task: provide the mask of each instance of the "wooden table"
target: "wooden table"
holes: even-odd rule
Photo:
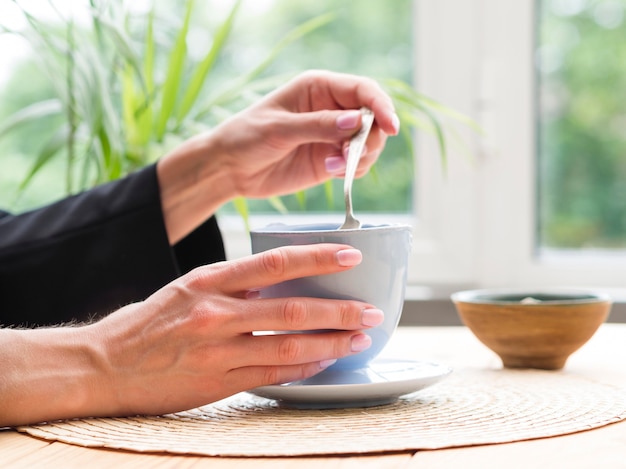
[[[421,468],[530,468],[626,468],[626,420],[600,428],[569,435],[514,443],[378,455],[282,458],[232,458],[185,456],[165,454],[146,454],[104,449],[91,449],[58,442],[49,442],[10,430],[0,430],[0,467],[5,468],[116,468],[201,468],[288,468],[301,469],[322,467],[329,468]],[[392,356],[435,361],[457,368],[465,366],[496,368],[500,366],[500,360],[479,342],[465,327],[401,327],[383,354]],[[566,367],[607,383],[626,386],[626,324],[605,324],[586,345],[570,357]]]

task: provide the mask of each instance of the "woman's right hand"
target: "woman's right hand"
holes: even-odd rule
[[[321,371],[339,358],[357,353],[369,347],[372,339],[360,331],[381,324],[384,314],[372,305],[356,301],[307,298],[261,299],[258,294],[259,288],[295,278],[343,271],[361,263],[361,252],[346,245],[318,244],[278,248],[238,260],[207,265],[196,269],[170,283],[142,302],[127,305],[98,322],[80,327],[59,327],[28,330],[0,329],[0,427],[71,418],[169,413],[197,407],[258,386],[304,379]],[[254,331],[301,331],[330,328],[337,331],[315,334],[252,335]]]
[[[259,288],[294,278],[344,271],[361,262],[361,252],[345,245],[320,244],[316,245],[283,247],[238,260],[201,267],[174,281],[143,302],[130,305],[91,326],[91,334],[100,345],[104,366],[98,386],[100,407],[88,413],[103,415],[159,414],[183,410],[206,404],[254,387],[303,379],[320,372],[338,358],[357,353],[369,347],[371,339],[360,331],[381,324],[384,314],[372,305],[354,301],[302,298],[260,299],[258,293]],[[336,329],[337,332],[314,334],[254,335],[252,331]]]

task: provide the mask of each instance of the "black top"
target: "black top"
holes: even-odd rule
[[[155,164],[121,179],[92,189],[42,208],[18,215],[0,212],[0,325],[38,326],[90,320],[103,316],[126,304],[144,299],[157,289],[196,266],[225,259],[223,243],[215,218],[211,218],[172,248],[169,244],[164,224]]]

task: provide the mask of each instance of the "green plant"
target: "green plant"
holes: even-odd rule
[[[38,52],[44,70],[54,84],[55,97],[32,104],[16,113],[0,126],[0,136],[36,120],[47,119],[60,123],[51,137],[42,148],[21,185],[22,191],[54,158],[65,157],[65,184],[67,193],[72,193],[124,175],[155,160],[184,139],[213,125],[285,80],[286,76],[268,73],[271,64],[287,46],[333,21],[333,13],[323,14],[301,24],[286,34],[258,64],[235,79],[223,80],[227,85],[206,90],[219,67],[219,58],[233,30],[233,24],[242,2],[237,0],[214,33],[212,45],[201,60],[191,61],[187,46],[194,1],[186,0],[182,20],[173,28],[158,18],[155,6],[144,14],[131,14],[118,2],[90,0],[90,23],[78,25],[71,16],[58,23],[46,22],[24,11],[30,27],[24,32],[12,31],[26,37]],[[465,117],[418,93],[403,81],[390,79],[383,82],[395,100],[403,126],[403,135],[412,154],[411,127],[432,132],[436,136],[445,168],[447,149],[444,120],[449,118],[473,126]],[[247,201],[240,199],[233,202],[237,210],[247,220],[249,211]],[[269,200],[278,211],[286,210],[280,198]],[[327,198],[332,198],[332,186],[326,185]],[[295,196],[304,204],[305,194],[300,193]]]

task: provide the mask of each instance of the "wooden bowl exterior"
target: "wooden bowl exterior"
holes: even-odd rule
[[[462,321],[476,336],[484,344],[500,356],[506,368],[534,368],[554,370],[563,368],[568,357],[588,341],[607,318],[611,307],[611,301],[603,301],[581,304],[496,304],[464,302],[458,301],[454,303]]]

